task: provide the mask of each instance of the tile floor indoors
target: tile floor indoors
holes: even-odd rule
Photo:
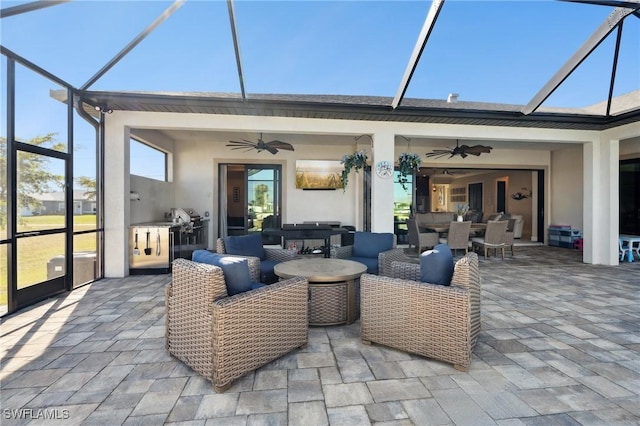
[[[359,343],[359,324],[309,329],[309,346],[294,352],[242,378],[226,393],[216,394],[208,382],[168,355],[164,347],[164,287],[171,278],[167,275],[105,279],[62,296],[48,300],[3,319],[1,329],[1,424],[97,424],[326,425],[615,425],[640,425],[640,261],[612,267],[581,264],[578,251],[548,247],[518,247],[514,258],[481,260],[482,292],[482,329],[469,372],[458,372],[450,365],[376,345],[368,346]]]

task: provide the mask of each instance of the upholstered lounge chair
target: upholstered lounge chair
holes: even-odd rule
[[[255,280],[264,283],[269,284],[277,281],[278,279],[274,272],[274,268],[277,263],[295,259],[296,255],[295,251],[284,249],[263,247],[262,242],[262,236],[258,233],[241,236],[231,236],[223,238],[218,238],[216,242],[216,252],[222,254],[229,254],[246,257],[252,257],[259,260],[260,276]]]
[[[455,263],[454,271],[450,286],[438,285],[420,282],[420,265],[393,261],[391,265],[391,274],[394,278],[364,274],[361,278],[361,339],[365,344],[375,343],[447,362],[459,370],[467,370],[471,362],[471,355],[476,343],[480,327],[480,281],[477,253],[468,253]]]
[[[347,259],[360,262],[367,266],[367,273],[376,274],[385,274],[385,262],[383,261],[385,254],[395,249],[397,238],[395,234],[391,233],[355,232],[354,237],[354,244],[349,246],[343,246],[332,250],[332,256],[338,258]],[[393,252],[399,254],[399,249]]]
[[[169,353],[212,382],[217,392],[223,392],[230,387],[233,381],[307,343],[308,316],[308,284],[305,278],[297,277],[228,297],[223,271],[219,266],[195,262],[185,259],[176,259],[172,267],[172,284],[166,287],[166,347]]]

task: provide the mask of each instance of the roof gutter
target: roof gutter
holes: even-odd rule
[[[468,109],[470,108],[403,106],[393,109],[381,99],[379,104],[342,103],[338,102],[261,99],[253,97],[244,101],[239,96],[221,97],[210,97],[194,95],[171,95],[144,93],[103,92],[85,92],[83,96],[89,104],[106,105],[115,110],[143,111],[156,112],[199,113],[238,115],[300,116],[301,112],[317,118],[355,119],[378,121],[437,122],[467,124],[503,125],[518,127],[578,128],[586,130],[602,130],[631,122],[640,120],[640,110],[635,110],[613,116],[548,112],[536,112],[525,116],[521,111]]]

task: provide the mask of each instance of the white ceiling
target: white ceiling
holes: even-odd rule
[[[260,132],[234,132],[164,129],[159,131],[174,141],[199,142],[242,140],[257,141]],[[278,140],[296,145],[307,145],[352,146],[356,141],[353,135],[338,135],[267,133],[263,133],[263,140],[267,142],[273,140]],[[474,145],[478,144],[491,146],[495,149],[552,151],[567,148],[567,143],[537,142],[485,140],[461,139],[460,144]],[[410,144],[412,148],[421,148],[427,150],[454,147],[456,143],[455,139],[431,138],[410,138]],[[400,136],[396,136],[396,147],[408,146],[407,140]],[[359,145],[367,145],[370,141],[365,135],[357,141]]]

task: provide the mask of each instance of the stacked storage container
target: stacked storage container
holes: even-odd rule
[[[567,248],[574,248],[575,244],[578,240],[582,239],[582,234],[580,230],[576,229],[572,229],[570,225],[550,225],[548,231],[549,235],[549,246],[557,246]]]
[[[571,229],[567,230],[563,228],[560,232],[560,247],[575,249],[575,242],[582,237],[581,231],[577,229]]]

